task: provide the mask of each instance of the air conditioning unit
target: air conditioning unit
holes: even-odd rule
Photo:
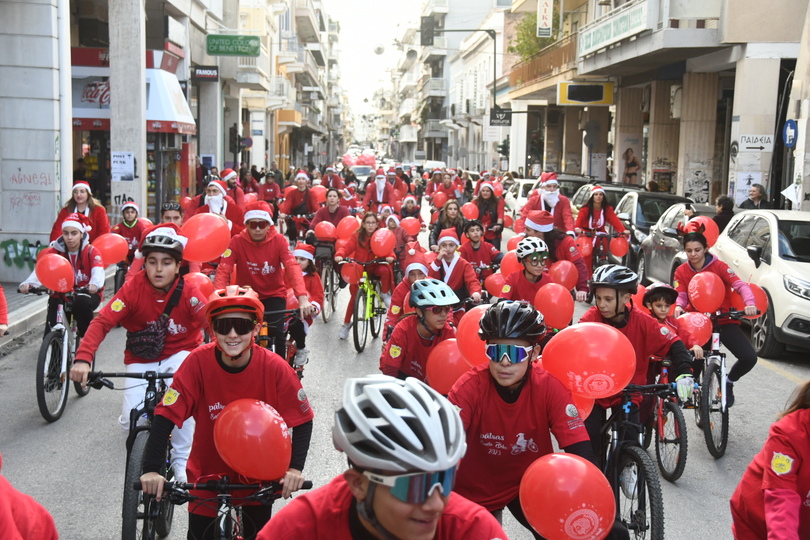
[[[165,133],[165,143],[164,150],[180,150],[182,147],[182,135],[178,133]]]

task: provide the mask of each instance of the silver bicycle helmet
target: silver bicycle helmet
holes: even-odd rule
[[[402,380],[382,375],[373,375],[365,377],[348,379],[345,384],[341,408],[335,414],[335,423],[332,430],[333,442],[337,449],[346,453],[351,463],[361,468],[396,473],[421,471],[430,472],[446,470],[456,465],[466,453],[466,440],[462,421],[455,407],[444,397],[426,384],[412,377]]]
[[[526,237],[519,242],[516,249],[516,254],[519,261],[535,253],[541,253],[549,251],[547,244],[542,239],[535,237]]]
[[[409,304],[413,307],[425,307],[454,305],[458,303],[459,299],[452,289],[445,283],[436,279],[430,278],[415,281],[411,287]]]
[[[187,238],[178,233],[175,226],[173,227],[165,224],[154,229],[147,234],[142,243],[140,250],[144,257],[148,256],[151,252],[160,252],[168,254],[177,260],[182,261],[184,248],[187,242]]]
[[[628,268],[620,265],[612,264],[599,267],[595,270],[592,277],[589,281],[589,285],[592,290],[599,287],[603,287],[627,291],[636,292],[638,283],[638,275]]]

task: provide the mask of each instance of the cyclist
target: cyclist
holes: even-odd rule
[[[127,240],[128,248],[127,261],[118,264],[130,265],[133,260],[141,240],[141,238],[147,226],[139,218],[139,207],[134,201],[130,201],[123,204],[121,208],[123,221],[113,227],[112,232],[118,234]]]
[[[244,209],[245,203],[245,196],[244,192],[239,184],[238,173],[232,169],[226,168],[221,173],[220,177],[221,181],[225,182],[228,188],[226,194],[234,200],[239,207]]]
[[[158,226],[162,224],[174,224],[181,228],[183,221],[183,210],[181,204],[175,201],[170,201],[162,203],[161,210],[161,222]],[[131,264],[125,277],[125,281],[129,281],[135,274],[143,268],[143,256],[139,249],[135,253]],[[179,272],[182,277],[191,272],[200,272],[202,265],[197,262],[190,262],[183,259],[181,262]],[[157,227],[154,225],[144,230],[142,238]]]
[[[636,358],[635,371],[630,383],[643,385],[651,382],[649,375],[650,356],[670,357],[672,364],[671,372],[675,375],[679,397],[685,402],[691,397],[694,386],[692,375],[692,360],[684,344],[675,334],[637,307],[627,304],[631,299],[631,295],[637,291],[638,274],[623,266],[613,264],[600,267],[595,271],[589,285],[596,304],[583,314],[579,322],[597,322],[610,325],[626,336],[633,346]],[[605,420],[605,411],[621,403],[621,391],[610,397],[596,400],[592,413],[585,421],[596,455],[602,455],[601,450],[600,430]],[[633,401],[630,420],[635,424],[639,424],[639,407],[642,396],[636,396]],[[631,433],[628,429],[627,438],[638,438],[639,433]]]
[[[409,243],[417,240],[416,236],[409,235],[400,225],[400,218],[395,214],[390,214],[384,221],[387,227],[395,237],[396,241],[394,249],[394,253],[402,266],[407,253],[406,246]]]
[[[425,384],[412,378],[402,381],[383,376],[368,376],[346,380],[341,407],[336,412],[332,435],[334,446],[347,455],[349,468],[325,486],[297,497],[278,512],[259,534],[258,540],[312,540],[328,538],[334,540],[357,540],[368,538],[411,540],[488,540],[505,539],[506,535],[495,519],[481,507],[452,491],[457,466],[466,449],[463,428],[457,411],[445,398]]]
[[[703,344],[698,342],[692,334],[682,325],[680,320],[670,315],[671,309],[676,302],[679,293],[671,286],[667,284],[656,282],[648,286],[643,297],[643,301],[644,307],[648,309],[651,315],[662,325],[667,327],[677,335],[685,344],[693,354],[695,359],[699,360],[703,359]]]
[[[490,267],[493,264],[499,264],[504,255],[495,246],[483,239],[484,233],[484,227],[480,220],[470,220],[465,224],[464,233],[470,242],[465,243],[460,247],[459,252],[460,256],[468,262],[472,266],[481,282],[494,272]]]
[[[61,237],[63,231],[62,224],[72,213],[79,213],[89,218],[90,243],[99,236],[110,232],[109,220],[105,208],[98,199],[93,197],[89,183],[82,180],[74,183],[71,197],[59,213],[53,225],[50,237],[51,242],[55,241]]]
[[[277,410],[287,425],[293,428],[291,463],[283,479],[283,497],[288,498],[305,482],[302,473],[308,451],[312,428],[313,411],[295,373],[282,358],[254,343],[262,323],[264,307],[254,291],[233,285],[213,293],[205,310],[206,320],[215,342],[196,348],[177,372],[161,403],[157,407],[144,455],[142,486],[144,492],[162,498],[164,478],[157,473],[172,429],[194,418],[197,424],[188,467],[188,480],[194,482],[226,475],[235,480],[240,476],[224,462],[215,448],[213,432],[215,421],[222,409],[235,400],[245,398],[261,400]],[[207,538],[206,532],[215,521],[216,509],[204,503],[189,503],[189,540]],[[244,505],[244,538],[252,538],[270,518],[271,506]],[[235,498],[243,496],[244,492],[233,492]]]
[[[743,298],[745,315],[756,315],[757,311],[753,294],[748,284],[741,280],[728,265],[708,252],[707,240],[701,232],[691,232],[683,237],[684,250],[687,256],[687,261],[677,268],[674,275],[675,287],[678,292],[677,305],[675,312],[676,317],[687,311],[696,311],[689,301],[687,291],[691,279],[700,272],[711,272],[719,276],[726,287],[724,299],[719,309],[724,312],[730,310],[732,290],[738,292]],[[754,367],[757,361],[757,356],[750,342],[741,329],[739,320],[720,319],[720,341],[738,359],[728,372],[725,388],[727,408],[734,404],[733,385]]]
[[[386,173],[387,180],[392,186],[396,193],[400,192],[404,190],[407,191],[408,187],[402,179],[398,176],[396,171],[394,167],[390,167]]]
[[[456,336],[455,328],[450,326],[452,306],[458,302],[456,294],[444,283],[435,279],[416,280],[411,287],[409,302],[416,312],[411,316],[404,316],[395,327],[380,359],[380,369],[384,374],[400,378],[415,377],[423,382],[427,379],[426,365],[431,352],[441,342]]]
[[[624,233],[626,230],[623,224],[616,215],[613,208],[608,202],[606,198],[605,191],[599,184],[592,186],[590,197],[586,203],[579,211],[574,230],[576,234],[580,234],[583,230],[594,234],[606,232],[606,225],[610,225],[616,232]],[[595,249],[597,241],[602,242],[603,248],[606,252],[608,245],[606,238],[599,239],[595,236],[591,239]],[[593,269],[593,254],[584,256],[586,264],[589,269]]]
[[[397,198],[393,186],[387,180],[384,170],[380,167],[376,172],[373,182],[367,186],[363,200],[363,207],[369,211],[376,214],[379,210],[381,206],[393,204]]]
[[[300,222],[288,216],[299,216],[316,213],[320,207],[314,192],[310,192],[308,186],[309,176],[303,171],[299,171],[295,176],[294,182],[295,188],[291,188],[285,189],[283,202],[279,204],[279,218],[284,219],[286,217],[287,235],[291,242],[296,242],[298,233],[298,227],[308,227],[308,221]]]
[[[330,165],[325,168],[325,175],[322,180],[320,185],[321,185],[329,189],[333,189],[338,190],[338,198],[340,197],[341,193],[344,189],[344,184],[343,180],[335,171],[334,166]]]
[[[268,203],[273,209],[273,215],[278,214],[278,200],[282,197],[280,185],[276,181],[273,171],[269,171],[258,188],[258,200],[262,200]]]
[[[410,292],[411,286],[415,281],[427,278],[428,270],[424,252],[418,242],[413,241],[407,244],[405,251],[406,255],[402,266],[404,270],[404,276],[401,282],[397,285],[392,294],[391,304],[388,309],[383,337],[383,342],[387,342],[396,324],[402,319],[406,298]]]
[[[570,200],[565,196],[560,194],[559,183],[555,172],[544,172],[541,176],[540,187],[532,192],[527,202],[521,210],[521,216],[516,221],[514,230],[519,233],[524,231],[529,214],[535,211],[548,211],[553,217],[553,227],[565,232],[570,235],[574,235],[574,221],[572,213]]]
[[[328,188],[326,194],[326,206],[319,208],[310,223],[310,228],[307,234],[308,237],[314,235],[314,229],[317,224],[323,221],[327,221],[331,223],[336,227],[343,218],[351,215],[349,208],[340,204],[340,192],[335,188]]]
[[[370,244],[372,235],[379,228],[379,221],[375,213],[368,212],[364,215],[360,229],[350,236],[346,245],[337,249],[335,262],[340,264],[343,259],[348,257],[363,262],[369,262],[377,258],[373,252]],[[393,277],[390,266],[374,264],[366,267],[367,273],[380,279],[384,302],[390,305]],[[350,289],[350,298],[344,318],[344,323],[339,334],[340,339],[347,340],[351,327],[351,322],[354,312],[354,300],[359,289],[359,284],[351,284]],[[384,257],[389,264],[395,260],[392,252]]]
[[[424,179],[426,184],[424,194],[432,205],[432,200],[435,193],[442,184],[443,178],[442,170],[437,168],[432,171],[428,177],[426,172],[426,176]]]
[[[454,228],[457,238],[463,234],[466,221],[461,213],[459,202],[453,199],[446,202],[438,215],[434,214],[437,218],[432,227],[429,244],[431,250],[438,253],[439,249],[439,239],[440,235],[444,230]]]
[[[470,296],[476,304],[480,302],[482,287],[471,264],[459,255],[458,250],[460,242],[455,229],[444,229],[438,239],[439,249],[438,255],[429,266],[428,276],[442,281],[447,284],[459,299],[454,307],[454,317],[456,326],[465,312],[464,301]]]
[[[151,370],[163,373],[176,371],[190,353],[203,342],[202,330],[204,322],[205,299],[197,288],[180,277],[179,270],[187,238],[183,236],[179,227],[173,224],[161,224],[147,233],[141,248],[145,270],[134,275],[101,310],[90,326],[76,353],[75,361],[69,377],[84,386],[99,347],[111,330],[119,324],[127,330],[127,341],[124,353],[124,361],[127,373],[140,373]],[[172,464],[176,479],[186,479],[186,466],[194,432],[194,425],[192,421],[174,432]],[[129,412],[143,400],[145,382],[140,384],[133,383],[125,388],[119,423],[125,434],[129,431]]]
[[[407,195],[403,200],[403,205],[400,211],[400,214],[403,219],[409,217],[414,217],[420,222],[422,231],[426,229],[421,213],[421,207],[417,205],[417,200],[415,196],[411,195]]]
[[[105,281],[105,273],[101,253],[89,243],[89,232],[92,228],[88,217],[81,213],[71,213],[61,223],[62,236],[50,244],[41,254],[55,253],[69,260],[74,272],[74,288],[87,288],[88,292],[75,295],[72,306],[72,312],[77,324],[78,337],[83,337],[93,317],[93,312],[100,304]],[[59,305],[64,303],[65,296],[61,293],[55,293],[49,297],[44,336],[47,335],[55,324]],[[30,287],[40,287],[41,283],[34,270],[19,287],[20,293],[27,294]]]
[[[544,285],[553,281],[546,271],[546,263],[549,257],[548,247],[542,239],[531,237],[526,237],[519,242],[516,249],[517,260],[523,265],[523,270],[515,271],[507,276],[500,297],[509,300],[521,300],[533,303],[538,290]]]
[[[161,209],[161,223],[174,223],[180,226],[183,222],[183,209],[181,203],[174,201],[163,202]]]
[[[299,243],[292,253],[301,269],[304,283],[310,304],[310,314],[304,319],[293,318],[288,325],[288,331],[290,336],[295,342],[297,350],[294,360],[295,368],[305,365],[308,361],[309,352],[306,348],[306,337],[313,323],[313,317],[317,317],[321,310],[324,303],[324,291],[322,281],[314,262],[315,258],[315,246]]]
[[[189,205],[193,210],[192,215],[204,213],[212,213],[222,216],[226,219],[232,237],[238,234],[244,229],[243,222],[243,211],[233,198],[228,195],[228,187],[225,181],[217,179],[212,179],[207,185],[204,193],[195,197]]]
[[[301,318],[305,319],[312,313],[303,279],[301,269],[288,247],[285,239],[275,228],[269,205],[263,201],[256,201],[248,204],[244,216],[246,230],[232,238],[217,269],[214,284],[215,289],[224,289],[230,282],[232,274],[236,271],[241,285],[251,287],[258,295],[266,310],[280,312],[286,310],[287,288],[292,289],[299,302]],[[286,357],[286,344],[284,332],[284,316],[279,314],[267,318],[269,335],[274,338],[274,351],[282,358]]]
[[[484,239],[500,251],[504,220],[505,198],[494,195],[495,191],[494,185],[490,182],[479,182],[479,193],[472,202],[478,208],[479,218],[484,231]]]

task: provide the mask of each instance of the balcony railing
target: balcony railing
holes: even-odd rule
[[[424,132],[424,136],[430,138],[444,138],[448,137],[448,130],[446,126],[441,124],[439,119],[429,119],[423,124]]]
[[[400,117],[411,115],[416,108],[417,104],[417,100],[414,98],[407,98],[401,103],[398,111]]]
[[[575,68],[577,59],[577,34],[573,34],[558,41],[540,51],[537,55],[526,61],[515,65],[510,73],[510,88],[514,90]]]
[[[447,90],[446,80],[443,78],[439,78],[423,77],[420,86],[420,91],[425,96],[434,96],[441,97],[445,95]]]
[[[266,78],[270,72],[270,58],[267,50],[263,44],[260,48],[260,56],[256,57],[238,57],[238,68],[247,72],[253,71],[257,71]]]

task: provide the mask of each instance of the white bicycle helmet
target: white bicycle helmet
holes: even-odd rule
[[[520,260],[535,253],[541,253],[549,251],[547,244],[542,239],[535,237],[526,237],[519,242],[516,249],[516,254],[519,260]]]
[[[466,453],[465,433],[461,419],[456,409],[445,397],[416,378],[399,379],[382,375],[372,375],[366,377],[349,379],[345,382],[342,406],[335,414],[335,422],[332,432],[334,445],[339,450],[345,452],[352,463],[360,468],[397,473],[442,471],[455,466]]]
[[[184,249],[187,243],[187,238],[180,233],[176,225],[170,224],[164,224],[149,231],[141,243],[140,250],[144,257],[148,256],[151,252],[160,252],[169,254],[178,261],[182,260]]]
[[[638,284],[638,275],[628,268],[620,265],[612,264],[599,267],[595,270],[592,277],[589,281],[589,285],[592,290],[598,287],[603,287],[634,292],[636,292]]]
[[[411,287],[410,298],[409,302],[412,307],[425,307],[455,305],[460,301],[454,291],[445,283],[439,280],[430,278],[415,281]]]

